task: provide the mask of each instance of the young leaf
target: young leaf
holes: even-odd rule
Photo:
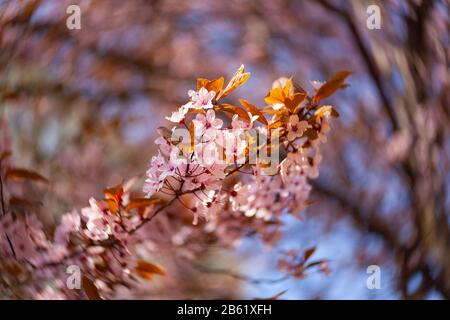
[[[134,198],[136,199],[131,199],[129,203],[126,208],[126,210],[137,209],[144,208],[157,203],[161,201],[160,199],[156,198]]]
[[[122,198],[124,194],[123,183],[121,183],[117,185],[106,189],[104,191],[105,198],[108,205],[110,211],[114,213],[118,211]]]
[[[224,80],[223,76],[219,78],[214,80],[210,80],[203,78],[198,78],[197,81],[197,90],[201,90],[199,89],[203,87],[205,88],[209,91],[213,91],[217,93],[223,88]]]
[[[242,85],[247,81],[250,76],[250,72],[244,72],[244,65],[241,65],[233,77],[227,85],[225,89],[217,96],[217,99],[219,99],[226,96],[238,87]]]
[[[317,131],[316,131],[313,129],[309,128],[305,130],[304,135],[310,140],[314,140],[318,138],[319,137]]]
[[[139,260],[135,270],[140,276],[148,280],[152,280],[153,274],[157,274],[162,276],[166,276],[166,272],[160,267],[154,264],[146,262],[142,260]]]
[[[313,103],[317,103],[321,100],[328,97],[333,94],[336,90],[341,89],[348,87],[348,84],[344,83],[345,79],[352,73],[349,71],[342,71],[338,72],[334,75],[325,83],[318,89],[314,97],[313,98]]]
[[[20,181],[21,180],[30,180],[39,181],[47,183],[49,183],[48,179],[47,179],[38,173],[36,172],[25,169],[13,168],[7,170],[5,176],[6,180]]]
[[[209,91],[213,91],[217,93],[221,90],[222,90],[224,82],[224,77],[221,77],[219,78],[211,81],[207,84],[206,89]]]
[[[5,159],[11,156],[12,154],[10,150],[4,150],[0,156],[0,163]]]
[[[319,119],[329,114],[332,116],[337,117],[339,116],[339,114],[333,107],[328,105],[329,106],[322,106],[315,111],[314,114],[315,118],[318,119]]]
[[[284,104],[285,97],[283,89],[279,88],[272,88],[266,96],[264,100],[267,103],[272,105],[275,104]]]
[[[245,111],[241,108],[240,107],[228,104],[223,104],[216,108],[214,109],[217,111],[222,111],[234,114],[237,114],[239,117],[247,122],[250,122],[250,118],[247,112]]]
[[[102,300],[102,299],[99,294],[98,290],[94,283],[88,278],[85,276],[83,276],[82,279],[82,284],[84,291],[90,300]]]
[[[239,100],[242,106],[243,106],[253,115],[260,116],[258,117],[258,121],[259,121],[267,126],[269,124],[267,120],[264,116],[260,109],[259,109],[255,106],[246,100],[245,99],[241,99]]]
[[[205,78],[198,78],[197,81],[197,91],[201,89],[202,87],[206,87],[206,85],[211,81]]]
[[[306,262],[312,255],[315,252],[316,248],[317,247],[310,247],[312,248],[308,248],[304,253],[304,256],[303,261]]]
[[[258,298],[254,300],[276,300],[280,297],[286,292],[287,292],[287,288],[286,290],[284,290],[276,294],[275,295],[268,298]]]
[[[157,130],[158,134],[167,140],[170,140],[172,136],[172,131],[165,127],[161,126],[162,127],[158,127]]]
[[[285,99],[284,103],[288,109],[292,112],[294,112],[297,106],[304,100],[307,95],[304,93],[295,93],[295,94]]]

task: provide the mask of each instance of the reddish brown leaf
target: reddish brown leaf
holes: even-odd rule
[[[318,89],[313,99],[313,103],[317,103],[321,100],[328,97],[333,94],[336,90],[345,88],[349,85],[344,83],[345,79],[352,73],[349,71],[342,71],[338,72],[334,75],[325,83]]]
[[[233,77],[227,85],[225,89],[217,96],[217,99],[221,99],[219,98],[224,97],[230,93],[238,87],[244,84],[248,79],[250,75],[250,73],[248,72],[244,72],[244,65],[241,65]]]
[[[5,159],[11,156],[12,154],[10,150],[4,150],[1,155],[0,158],[0,162],[1,162]]]
[[[94,283],[88,278],[85,276],[83,276],[82,279],[82,283],[83,289],[87,296],[90,300],[102,300],[102,299],[99,294],[98,290]]]
[[[47,179],[40,174],[36,172],[25,169],[13,168],[7,170],[5,176],[6,180],[20,181],[21,180],[30,180],[39,181],[47,183],[49,182],[48,179]]]
[[[295,93],[295,94],[285,99],[284,103],[289,110],[293,112],[300,103],[304,100],[307,95],[304,93]]]
[[[278,293],[273,296],[266,298],[258,298],[254,300],[276,300],[280,297],[285,293],[287,292],[287,289]]]
[[[130,201],[128,205],[127,204],[126,210],[137,209],[139,209],[144,208],[157,203],[161,201],[160,199],[154,198],[137,198],[130,200]]]
[[[160,267],[154,264],[146,262],[142,260],[139,260],[135,270],[140,276],[148,280],[152,280],[153,274],[164,276],[166,275],[166,272]]]
[[[328,114],[333,115],[331,116],[338,117],[339,115],[339,114],[332,106],[326,105],[328,106],[322,106],[315,111],[314,114],[315,118],[318,119],[322,118],[323,117]]]
[[[227,113],[237,114],[239,117],[247,122],[250,122],[250,118],[247,112],[245,111],[241,108],[240,107],[228,104],[223,104],[216,108],[215,109],[215,110],[220,111],[229,112]]]
[[[306,262],[312,255],[315,252],[316,248],[317,247],[310,247],[312,248],[308,248],[304,253],[304,262]]]
[[[313,130],[315,129],[308,128],[304,133],[304,134],[308,139],[313,140],[317,139],[319,137],[317,131]]]
[[[260,109],[255,106],[246,100],[245,99],[241,99],[239,100],[242,106],[243,106],[253,115],[259,116],[257,120],[267,126],[269,125],[268,121],[267,120],[264,116]]]

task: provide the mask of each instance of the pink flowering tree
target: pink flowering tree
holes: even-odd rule
[[[135,190],[140,188],[139,179],[133,178],[105,190],[103,199],[91,198],[87,207],[64,214],[59,225],[52,228],[44,227],[37,217],[29,212],[22,214],[10,210],[11,205],[21,202],[24,190],[14,185],[16,181],[48,182],[46,178],[36,172],[14,167],[10,161],[11,152],[5,149],[1,155],[0,280],[2,295],[11,298],[26,298],[99,299],[124,297],[124,292],[143,284],[141,279],[152,280],[158,276],[159,286],[170,285],[170,267],[165,267],[163,263],[149,259],[151,252],[176,251],[186,264],[199,267],[196,256],[202,252],[202,244],[213,241],[227,248],[233,248],[245,236],[253,236],[274,247],[282,232],[281,220],[286,214],[300,218],[302,210],[307,206],[311,187],[309,180],[318,177],[322,145],[326,143],[332,117],[338,115],[336,109],[321,102],[339,89],[346,87],[345,80],[350,73],[346,71],[338,72],[325,83],[313,82],[311,94],[289,78],[280,78],[275,81],[264,100],[266,107],[260,108],[241,98],[238,104],[227,100],[232,92],[247,81],[250,75],[242,65],[226,85],[223,77],[213,80],[198,78],[196,90],[189,90],[187,102],[166,118],[173,124],[172,128],[159,127],[159,135],[155,142],[159,148],[158,153],[151,158],[141,193]],[[303,251],[293,249],[280,258],[278,266],[288,276],[302,278],[311,270],[316,269],[325,273],[329,272],[326,260],[310,261],[314,248]]]

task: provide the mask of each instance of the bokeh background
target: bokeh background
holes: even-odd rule
[[[87,205],[88,197],[101,195],[103,188],[134,176],[142,176],[155,149],[156,127],[169,124],[163,118],[184,102],[197,77],[214,78],[224,74],[228,79],[242,62],[252,74],[250,81],[236,92],[260,106],[273,80],[280,76],[290,76],[310,90],[309,80],[325,80],[337,70],[351,70],[350,88],[339,92],[329,101],[340,113],[326,146],[320,178],[313,183],[312,205],[305,211],[303,222],[288,218],[285,223],[286,232],[278,248],[272,250],[251,239],[244,241],[235,252],[213,253],[214,260],[224,267],[253,277],[275,279],[280,276],[276,266],[276,254],[288,248],[317,246],[315,257],[329,259],[332,272],[328,277],[315,272],[304,279],[273,282],[251,282],[223,275],[227,280],[201,287],[210,274],[185,275],[176,286],[179,294],[168,297],[267,297],[287,289],[282,297],[289,299],[433,299],[450,298],[450,104],[449,60],[450,56],[450,7],[448,1],[345,1],[231,0],[225,1],[123,0],[0,0],[0,89],[1,145],[13,150],[13,162],[22,167],[33,168],[49,178],[51,186],[30,191],[40,200],[34,209],[48,223],[56,222],[61,214]],[[72,3],[81,7],[81,30],[67,30],[66,9]],[[366,27],[367,7],[375,3],[381,8],[381,30],[370,30]],[[381,290],[369,290],[366,286],[368,265],[378,265],[381,269]]]

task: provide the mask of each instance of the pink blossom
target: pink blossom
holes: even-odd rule
[[[56,243],[63,244],[67,244],[69,241],[69,237],[71,233],[79,231],[81,227],[81,221],[79,213],[75,209],[71,212],[67,213],[62,216],[61,222],[56,229],[55,234],[55,239]]]
[[[99,241],[108,239],[112,232],[111,222],[110,219],[94,198],[89,199],[90,207],[82,208],[81,213],[87,220],[85,234],[93,240],[99,240]]]
[[[287,124],[288,135],[287,138],[289,141],[293,141],[297,138],[302,136],[304,131],[308,128],[308,122],[303,120],[299,122],[299,118],[298,115],[292,115],[289,117],[289,121]]]
[[[165,138],[160,136],[155,141],[155,142],[159,147],[159,149],[164,156],[169,156],[171,152],[172,148],[172,146]]]
[[[222,128],[223,122],[221,119],[216,119],[214,110],[209,109],[206,114],[206,115],[199,113],[194,120],[191,121],[195,124],[195,130],[197,136],[202,136],[206,135],[202,141],[209,141],[215,138],[217,130]]]
[[[171,116],[165,118],[168,120],[175,123],[179,123],[183,121],[191,105],[189,102],[188,104],[182,105],[178,110],[178,111],[173,112]]]
[[[209,109],[213,108],[212,100],[215,96],[216,93],[213,91],[209,91],[205,88],[203,87],[197,92],[193,90],[189,90],[188,95],[190,96],[191,100],[191,107],[195,109]]]

